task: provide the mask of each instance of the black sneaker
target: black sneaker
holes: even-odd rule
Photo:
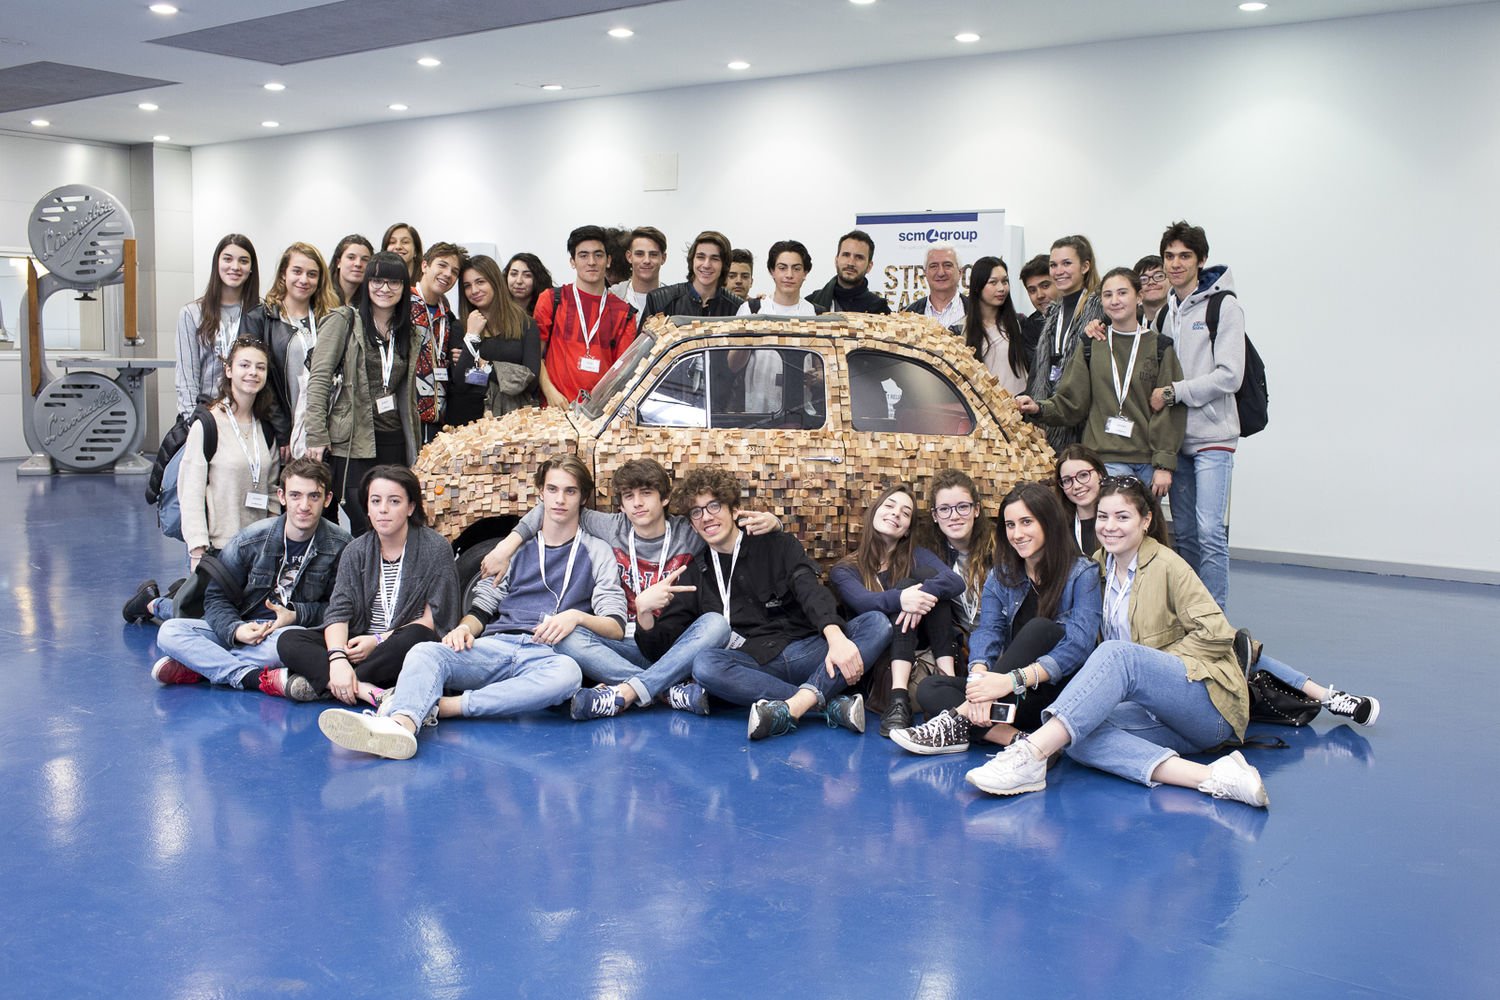
[[[758,740],[791,732],[797,728],[786,701],[762,699],[750,706],[747,735],[749,740]]]
[[[825,710],[825,720],[830,728],[842,727],[861,735],[865,730],[865,716],[863,695],[857,694],[852,696],[845,695],[834,698],[827,703]]]
[[[882,737],[889,737],[894,730],[908,729],[912,724],[912,715],[909,702],[904,692],[893,693],[891,703],[881,715],[879,731]]]
[[[135,624],[147,622],[153,617],[150,608],[150,602],[161,596],[158,585],[154,579],[148,579],[140,584],[132,596],[123,606],[122,612],[125,622]]]
[[[934,755],[966,752],[970,746],[970,725],[967,719],[951,709],[934,716],[921,726],[899,729],[891,732],[891,739],[905,750],[920,755]]]
[[[1351,719],[1361,726],[1372,726],[1378,718],[1380,707],[1378,700],[1372,697],[1354,695],[1330,687],[1328,697],[1322,704],[1330,714]]]

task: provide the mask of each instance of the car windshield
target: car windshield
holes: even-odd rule
[[[623,354],[621,354],[592,390],[576,405],[588,420],[598,419],[604,413],[613,397],[617,395],[637,369],[640,363],[654,347],[655,336],[646,332],[641,332]]]

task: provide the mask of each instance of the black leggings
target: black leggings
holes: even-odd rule
[[[358,680],[383,688],[394,687],[408,651],[418,643],[440,640],[435,631],[424,625],[413,623],[390,632],[363,661],[353,666]],[[326,692],[330,674],[330,666],[323,631],[315,629],[298,629],[285,632],[278,640],[277,649],[278,656],[289,672],[306,678],[320,696]]]
[[[890,658],[894,661],[912,662],[918,648],[929,648],[935,658],[952,657],[955,652],[955,630],[952,611],[954,605],[948,600],[939,600],[933,608],[922,617],[915,629],[902,632],[898,627],[893,631],[890,646]]]
[[[990,672],[1009,672],[1029,665],[1054,648],[1064,638],[1065,628],[1048,619],[1034,618],[1022,627],[999,657],[998,662],[987,665]],[[956,708],[965,701],[965,679],[945,676],[928,676],[918,684],[917,699],[930,718],[945,710]],[[1041,712],[1055,700],[1064,684],[1048,682],[1031,689],[1018,701],[1016,716],[1012,724],[1023,731],[1031,732],[1041,725]],[[971,729],[971,742],[981,742],[987,729],[976,727]]]
[[[344,509],[349,519],[352,537],[359,537],[370,529],[368,517],[360,498],[360,486],[366,474],[377,465],[388,464],[405,465],[405,443],[400,433],[376,432],[376,456],[372,459],[353,459],[329,453],[327,460],[333,472],[334,483],[333,492],[335,497],[342,497]]]

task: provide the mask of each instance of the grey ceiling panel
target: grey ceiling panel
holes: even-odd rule
[[[232,23],[151,40],[158,44],[283,66],[339,56],[553,20],[651,5],[613,0],[427,0],[418,4],[409,0],[340,0],[314,7]]]
[[[47,106],[175,84],[171,81],[110,72],[53,62],[40,61],[0,69],[0,113]]]

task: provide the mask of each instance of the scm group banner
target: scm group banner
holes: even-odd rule
[[[856,215],[856,227],[867,231],[876,243],[875,267],[869,277],[870,289],[885,296],[895,312],[928,293],[923,268],[927,248],[936,244],[953,244],[963,267],[962,291],[967,294],[969,269],[975,259],[989,254],[1006,260],[1018,309],[1024,314],[1025,296],[1019,280],[1019,270],[1025,259],[1022,227],[1006,225],[1004,209],[942,212],[862,213]]]

